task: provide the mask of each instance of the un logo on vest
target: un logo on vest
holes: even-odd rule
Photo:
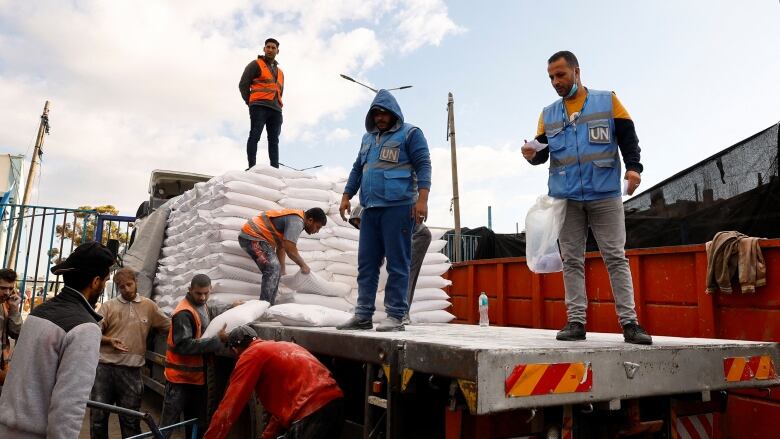
[[[398,163],[400,154],[400,148],[396,147],[382,147],[380,150],[380,155],[379,159],[387,162]]]
[[[589,137],[589,141],[592,143],[607,144],[611,143],[609,125],[598,125],[594,126],[588,126]]]

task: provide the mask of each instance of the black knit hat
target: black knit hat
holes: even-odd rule
[[[254,329],[247,325],[243,325],[233,329],[228,336],[227,347],[238,347],[244,345],[248,345],[253,340],[257,338],[257,334]]]
[[[112,252],[105,246],[98,242],[89,242],[78,246],[67,258],[66,260],[52,267],[51,272],[56,275],[60,275],[69,272],[76,271],[86,273],[102,273],[107,271],[115,262],[115,258]]]

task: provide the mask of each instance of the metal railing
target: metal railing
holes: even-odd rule
[[[137,411],[117,406],[89,400],[86,405],[91,409],[103,410],[120,415],[126,416],[141,420],[145,422],[150,431],[136,435],[125,439],[140,439],[152,437],[156,439],[165,439],[164,432],[171,431],[186,427],[188,425],[192,425],[191,435],[191,439],[195,439],[198,435],[197,418],[195,418],[185,421],[162,427],[158,427],[151,414]]]
[[[134,228],[135,217],[99,214],[96,219],[93,239],[107,245],[113,252],[121,257],[125,252],[132,232]],[[107,286],[107,290],[101,298],[101,302],[114,298],[117,294],[117,289],[113,281]]]
[[[462,257],[462,261],[455,261],[455,236],[453,232],[448,232],[441,238],[448,242],[442,251],[452,262],[461,262],[475,259],[475,257],[479,242],[479,236],[461,235]]]
[[[29,305],[31,310],[35,305],[36,298],[40,295],[44,301],[49,293],[56,294],[60,287],[61,278],[50,274],[50,268],[63,257],[70,253],[77,244],[90,238],[87,232],[89,222],[97,215],[97,211],[44,206],[7,204],[2,204],[0,208],[3,215],[0,219],[0,247],[2,266],[16,271],[19,276],[19,290],[24,297],[19,306],[23,307],[29,293]]]

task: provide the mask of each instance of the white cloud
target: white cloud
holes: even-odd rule
[[[502,233],[515,233],[517,223],[522,231],[526,211],[530,207],[537,196],[546,193],[547,170],[545,166],[532,167],[520,156],[519,145],[507,144],[499,146],[478,145],[474,146],[458,146],[457,153],[459,189],[461,210],[461,225],[465,227],[476,227],[488,224],[488,206],[492,206],[493,216],[493,230]],[[454,225],[454,218],[450,211],[453,191],[452,186],[451,155],[450,147],[434,147],[431,151],[433,170],[433,181],[429,206],[430,214],[428,223],[434,226],[450,227]]]
[[[401,53],[409,53],[424,45],[429,44],[438,46],[446,35],[464,32],[464,28],[458,26],[448,17],[446,5],[442,1],[436,0],[409,0],[399,15],[398,22],[399,31],[406,37],[404,42],[401,46]]]
[[[441,1],[421,5],[414,1],[391,3],[374,0],[256,2],[237,0],[224,2],[184,1],[145,3],[142,8],[135,1],[17,2],[0,0],[0,121],[0,149],[23,154],[33,140],[44,100],[52,100],[51,118],[52,134],[46,140],[40,195],[32,198],[42,203],[65,206],[113,203],[124,213],[131,213],[146,196],[147,177],[152,169],[173,169],[212,174],[245,167],[244,145],[249,123],[246,110],[236,87],[244,67],[256,56],[266,36],[272,35],[281,41],[278,59],[286,75],[283,143],[316,143],[324,132],[333,142],[348,138],[349,129],[329,126],[354,107],[367,104],[370,95],[338,78],[338,73],[349,72],[358,78],[367,76],[397,47],[386,47],[389,41],[400,43],[407,53],[428,44],[439,44],[444,37],[457,31]],[[407,25],[399,26],[408,11],[416,9],[438,26],[411,31]],[[260,141],[258,158],[265,156],[265,141]]]
[[[351,135],[350,131],[346,129],[342,128],[335,128],[326,136],[328,140],[335,141],[342,141],[348,139]]]

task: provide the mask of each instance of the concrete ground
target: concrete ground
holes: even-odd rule
[[[147,388],[145,391],[140,412],[147,412],[151,413],[155,420],[159,421],[162,407],[163,397]],[[109,423],[109,439],[115,439],[122,438],[117,415],[112,414]],[[89,430],[90,424],[90,409],[87,409],[80,434],[78,439],[90,439],[90,434]],[[170,437],[173,439],[183,439],[184,435],[183,430],[179,430]],[[149,431],[143,422],[141,424],[143,432]]]

